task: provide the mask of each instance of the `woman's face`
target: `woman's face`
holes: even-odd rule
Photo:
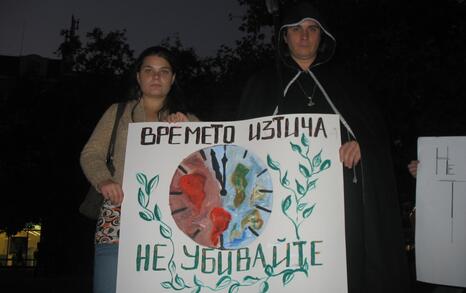
[[[144,58],[143,62],[137,75],[137,80],[140,88],[142,92],[143,97],[148,98],[159,98],[164,99],[170,91],[172,85],[175,80],[175,76],[170,65],[167,60],[159,56],[152,55]]]

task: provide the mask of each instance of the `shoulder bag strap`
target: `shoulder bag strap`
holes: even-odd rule
[[[125,102],[120,102],[122,103],[118,103],[118,105],[115,120],[109,145],[107,152],[106,162],[107,166],[107,167],[112,175],[113,177],[115,170],[115,168],[113,164],[113,158],[116,138],[118,126],[121,117],[122,117],[126,104]]]

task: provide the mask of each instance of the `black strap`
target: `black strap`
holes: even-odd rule
[[[113,177],[115,170],[115,168],[113,164],[113,158],[115,146],[115,142],[116,138],[118,125],[121,118],[123,114],[126,104],[125,102],[120,102],[122,103],[118,103],[118,105],[114,123],[111,137],[107,152],[106,163],[107,167]]]

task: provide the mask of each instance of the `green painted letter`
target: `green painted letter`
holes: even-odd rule
[[[144,271],[147,271],[149,267],[150,249],[150,245],[145,245],[145,249],[144,256],[140,255],[142,254],[142,246],[140,243],[137,247],[136,267],[136,271],[138,271],[138,273],[141,269],[141,262],[143,259],[144,263]]]
[[[163,268],[158,268],[157,262],[158,264],[158,259],[166,258],[163,256],[159,256],[159,251],[158,247],[164,247],[168,245],[164,244],[157,244],[155,245],[154,246],[153,264],[152,269],[155,271],[163,271],[167,269]]]
[[[316,260],[316,255],[320,254],[320,252],[318,251],[316,251],[316,243],[321,243],[324,241],[312,241],[311,244],[311,265],[314,266],[318,266],[323,264],[321,263],[317,263]]]
[[[185,255],[189,258],[189,257],[194,259],[192,267],[187,267],[182,264],[181,263],[181,268],[185,270],[194,270],[198,268],[199,262],[199,247],[200,246],[196,245],[196,250],[194,255],[189,254],[189,253],[187,250],[187,249],[186,245],[183,245],[183,250]]]

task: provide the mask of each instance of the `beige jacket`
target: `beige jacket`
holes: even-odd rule
[[[100,119],[88,141],[81,152],[80,162],[83,172],[91,184],[98,190],[98,184],[106,180],[110,179],[122,185],[127,136],[128,132],[128,124],[134,122],[145,122],[145,114],[143,106],[139,101],[134,100],[127,103],[123,114],[119,123],[117,131],[113,161],[115,168],[115,173],[112,177],[106,166],[106,160],[107,150],[109,145],[117,109],[117,104],[111,105]],[[195,115],[188,114],[189,121],[200,121]]]

